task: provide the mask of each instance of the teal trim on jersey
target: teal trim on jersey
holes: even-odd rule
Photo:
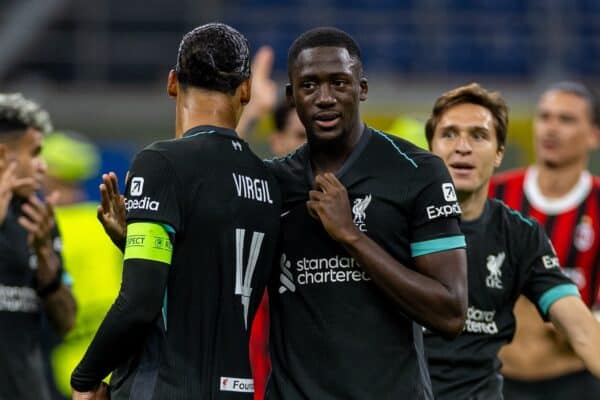
[[[499,202],[506,208],[509,213],[515,215],[524,222],[528,224],[529,226],[533,226],[533,222],[529,219],[525,217],[518,211],[514,209],[513,209],[503,202],[502,200],[496,199]]]
[[[187,136],[184,136],[184,138],[189,138],[194,137],[200,135],[209,134],[213,134],[217,133],[217,132],[213,130],[208,130],[210,131],[201,131],[191,134]]]
[[[465,239],[463,235],[457,235],[443,238],[411,243],[411,253],[412,257],[416,257],[437,252],[466,247]]]
[[[375,133],[376,133],[389,142],[400,155],[401,155],[408,161],[416,168],[418,168],[418,166],[415,161],[411,158],[405,153],[388,137],[383,133],[380,131],[373,128],[372,128]]]
[[[163,320],[165,331],[167,331],[167,301],[168,303],[167,297],[168,293],[168,289],[166,287],[164,297],[163,296],[163,301],[162,312]]]
[[[174,228],[171,226],[167,224],[162,224],[162,225],[168,233],[174,234],[176,233]]]
[[[564,297],[573,296],[580,296],[578,288],[573,284],[562,284],[546,291],[540,298],[538,302],[539,307],[545,317],[548,312],[551,305],[556,301]]]

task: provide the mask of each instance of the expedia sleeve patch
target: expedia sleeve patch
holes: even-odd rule
[[[173,250],[172,244],[166,228],[162,224],[150,222],[137,222],[128,224],[124,260],[131,259],[142,259],[170,264]]]
[[[136,155],[128,175],[128,180],[125,191],[125,205],[128,221],[153,221],[167,224],[177,231],[181,231],[181,212],[179,200],[181,193],[178,187],[178,182],[173,165],[163,154],[156,151],[146,149]]]

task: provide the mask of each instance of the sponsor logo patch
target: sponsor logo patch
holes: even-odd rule
[[[461,211],[460,207],[458,203],[455,203],[451,205],[436,206],[432,205],[427,207],[426,210],[429,221],[435,219],[442,217],[446,217],[454,215],[460,215]]]
[[[442,185],[442,189],[444,197],[444,199],[448,202],[453,202],[457,201],[457,196],[454,187],[452,183],[445,183],[443,184]]]
[[[160,203],[151,199],[150,197],[145,197],[141,199],[126,199],[125,206],[127,211],[134,210],[141,210],[158,211]]]
[[[220,391],[224,391],[246,393],[254,393],[254,384],[253,379],[244,378],[226,377],[220,377]]]
[[[144,178],[142,177],[134,177],[131,182],[130,195],[133,196],[139,196],[143,194]]]

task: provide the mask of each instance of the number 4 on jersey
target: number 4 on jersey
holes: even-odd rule
[[[253,232],[250,248],[248,262],[244,273],[244,268],[243,264],[245,229],[236,228],[236,274],[235,295],[240,295],[243,309],[245,327],[247,330],[247,320],[249,308],[250,298],[252,291],[251,282],[252,284],[252,278],[260,252],[264,236],[264,233],[258,232]]]

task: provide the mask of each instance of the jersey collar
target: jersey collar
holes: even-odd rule
[[[213,134],[217,134],[229,137],[235,139],[241,140],[237,134],[235,130],[227,128],[219,127],[211,125],[200,125],[190,129],[183,134],[182,137],[188,137],[195,136],[201,134],[206,134],[210,133]]]
[[[531,166],[526,169],[524,184],[524,191],[527,198],[531,205],[536,209],[548,215],[556,215],[567,211],[577,207],[588,195],[592,188],[592,176],[588,171],[584,170],[581,174],[577,183],[568,193],[561,197],[556,199],[546,197],[542,194],[537,182],[538,176],[538,170],[535,166]]]
[[[372,135],[371,129],[365,124],[365,127],[361,136],[361,137],[355,147],[352,151],[350,155],[339,170],[334,174],[339,180],[347,172],[362,153],[366,147]],[[310,146],[306,146],[307,151],[306,164],[307,178],[311,187],[314,187],[315,182],[314,179],[315,177],[312,168],[310,160]]]

